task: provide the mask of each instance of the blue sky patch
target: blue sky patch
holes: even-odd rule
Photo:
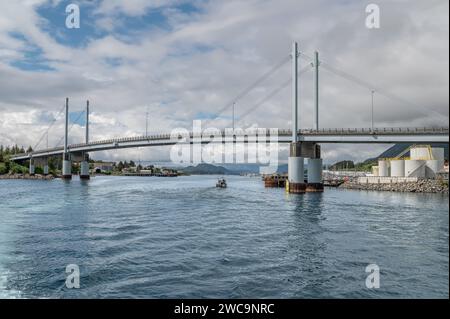
[[[72,48],[84,48],[94,41],[108,36],[112,36],[127,44],[135,44],[140,42],[143,34],[147,34],[155,30],[172,31],[173,27],[170,21],[170,14],[184,14],[188,16],[197,14],[202,11],[195,0],[182,2],[172,6],[164,6],[156,8],[150,8],[138,16],[129,16],[120,11],[104,13],[98,11],[99,6],[103,0],[80,1],[64,0],[55,5],[51,0],[36,8],[37,13],[42,19],[38,27],[61,45]],[[29,71],[54,71],[49,61],[43,57],[43,50],[36,44],[30,43],[22,34],[12,34],[13,37],[25,43],[27,48],[23,53],[23,57],[10,62],[10,65],[19,69]],[[66,7],[73,3],[78,4],[80,9],[80,29],[70,29],[66,27],[67,12]],[[188,56],[200,52],[207,52],[213,49],[206,46],[196,45],[181,49],[173,56]],[[98,20],[107,18],[114,20],[113,30],[102,29]],[[106,58],[104,61],[108,66],[117,67],[123,64],[123,60]]]
[[[209,120],[216,119],[218,116],[219,115],[215,113],[205,112],[199,112],[195,114],[194,118],[200,120]]]
[[[84,111],[80,111],[78,112],[69,112],[69,123],[72,124],[77,124],[81,126],[85,126],[86,124],[86,118],[85,113]]]
[[[29,42],[22,34],[18,33],[10,33],[10,36],[25,43],[27,48],[23,51],[23,55],[21,59],[11,61],[10,65],[19,69],[27,71],[52,71],[55,69],[48,65],[49,61],[44,57],[42,49],[35,45]]]
[[[58,5],[54,6],[49,3],[41,6],[37,9],[37,13],[46,21],[40,27],[43,31],[47,33],[60,44],[71,47],[85,47],[91,40],[101,38],[108,34],[96,27],[93,14],[94,10],[93,4],[87,1],[85,1],[79,4],[80,10],[80,29],[70,29],[66,27],[66,20],[68,15],[66,12],[66,7],[74,1],[61,1]]]

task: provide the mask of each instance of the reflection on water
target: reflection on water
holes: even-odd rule
[[[97,177],[87,181],[0,181],[0,197],[8,199],[0,202],[0,297],[96,298],[101,297],[194,298],[198,297],[239,298],[400,297],[448,297],[448,196],[355,191],[328,189],[322,194],[288,195],[281,189],[265,189],[258,178],[228,177],[228,189],[215,189],[216,176],[192,176],[173,179],[121,177]],[[381,267],[381,289],[371,291],[365,287],[365,267],[373,262]],[[68,290],[65,286],[65,266],[76,263],[81,269],[81,290]]]

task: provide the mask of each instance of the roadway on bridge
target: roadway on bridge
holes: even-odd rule
[[[120,138],[100,141],[96,141],[85,144],[73,144],[68,146],[69,153],[74,153],[93,152],[119,149],[145,147],[166,146],[178,144],[187,144],[200,143],[204,144],[221,142],[252,143],[267,143],[271,142],[284,143],[292,143],[292,131],[288,129],[275,129],[259,131],[259,135],[257,129],[241,131],[236,132],[234,136],[226,131],[221,131],[218,141],[205,134],[201,137],[192,133],[187,133],[183,134],[181,139],[174,134],[158,134],[147,136]],[[321,144],[336,143],[347,143],[351,144],[360,143],[364,143],[368,144],[375,143],[387,144],[394,143],[412,143],[416,144],[445,143],[449,142],[449,127],[443,127],[441,128],[383,128],[374,130],[368,129],[331,129],[309,130],[300,130],[298,135],[299,141],[321,143]],[[28,154],[18,154],[10,159],[14,161],[26,160],[32,157],[38,158],[61,155],[65,152],[63,147],[56,148],[36,150]]]

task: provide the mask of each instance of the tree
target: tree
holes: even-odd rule
[[[33,152],[33,148],[30,146],[29,146],[26,152],[26,153],[30,153]]]
[[[123,167],[125,167],[123,162],[121,160],[117,166],[118,170],[121,171],[125,168]]]
[[[353,161],[345,160],[336,163],[330,166],[330,169],[333,170],[342,170],[353,169],[355,166]]]
[[[0,163],[0,175],[6,174],[8,171],[8,170],[5,164],[4,163]]]

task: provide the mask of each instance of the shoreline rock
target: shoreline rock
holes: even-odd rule
[[[9,174],[5,175],[0,175],[0,180],[52,180],[56,178],[52,175],[46,175],[48,176],[38,174],[34,175],[24,174]]]
[[[345,183],[340,186],[340,188],[356,190],[384,191],[398,192],[421,193],[428,193],[449,194],[448,181],[440,180],[419,180],[418,182],[408,183],[399,183],[373,184],[365,183],[363,184],[355,182],[350,181]]]

